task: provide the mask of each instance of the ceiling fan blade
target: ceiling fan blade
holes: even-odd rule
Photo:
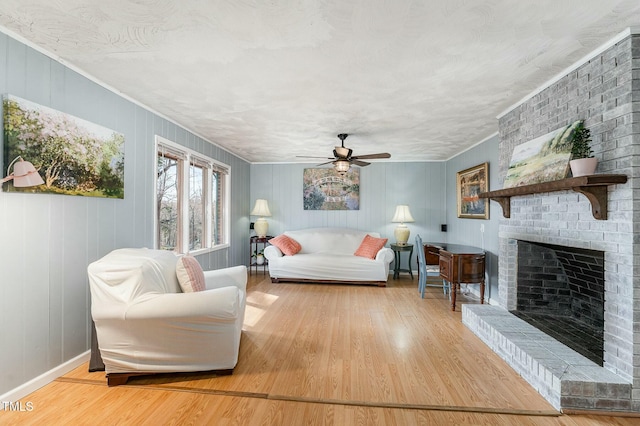
[[[334,163],[335,160],[332,159],[332,161],[330,161],[318,164],[315,166],[320,166],[332,163]]]
[[[296,158],[314,158],[319,159],[317,158],[324,159],[328,159],[332,160],[334,159],[330,157],[318,156],[296,156]]]
[[[374,154],[360,155],[352,157],[352,159],[376,159],[389,158],[392,156],[388,153],[376,153],[378,154]]]
[[[354,164],[361,167],[367,166],[371,164],[371,163],[358,160],[356,160],[352,158],[351,160],[352,164]]]

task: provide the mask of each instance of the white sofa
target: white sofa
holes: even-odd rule
[[[300,230],[283,232],[284,234],[297,241],[301,246],[300,252],[292,256],[286,256],[276,247],[272,245],[266,247],[263,254],[268,261],[269,272],[273,282],[305,282],[373,284],[385,286],[388,279],[389,266],[394,257],[393,251],[385,246],[377,254],[374,260],[354,255],[366,234],[379,239],[379,233],[340,228],[313,228]]]
[[[246,303],[247,272],[245,265],[205,272],[206,290],[183,294],[176,276],[177,255],[169,251],[145,249],[117,249],[89,265],[88,270],[92,304],[91,308],[100,352],[110,386],[126,383],[128,376],[153,373],[221,370],[229,374],[237,363]]]

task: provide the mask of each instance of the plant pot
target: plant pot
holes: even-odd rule
[[[573,177],[592,175],[594,174],[597,166],[598,158],[584,158],[580,159],[570,160],[570,166],[572,173]]]
[[[263,265],[265,260],[263,255],[257,255],[256,258],[256,264],[259,265]]]

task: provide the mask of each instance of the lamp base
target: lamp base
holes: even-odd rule
[[[269,225],[265,218],[259,218],[254,224],[254,229],[256,233],[257,236],[263,238],[267,236]]]
[[[402,224],[396,227],[394,231],[394,235],[396,240],[396,244],[399,245],[406,245],[408,241],[410,235],[410,231],[408,227],[406,225]]]

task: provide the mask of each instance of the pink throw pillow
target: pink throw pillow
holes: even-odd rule
[[[373,237],[369,235],[366,235],[361,243],[359,247],[353,255],[369,258],[374,260],[379,250],[384,247],[388,240],[389,239],[377,238]]]
[[[178,259],[176,267],[176,273],[180,286],[184,293],[203,291],[206,290],[204,274],[199,262],[192,256],[188,255],[184,255]]]
[[[283,234],[269,240],[268,242],[276,247],[281,250],[284,255],[292,256],[298,253],[301,249],[301,245],[297,241],[290,237]]]

